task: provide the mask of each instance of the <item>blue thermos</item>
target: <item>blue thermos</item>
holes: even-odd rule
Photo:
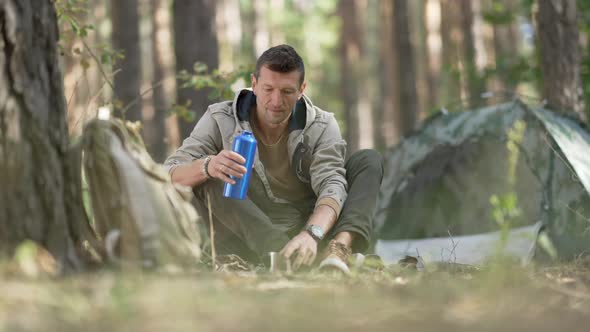
[[[257,146],[257,142],[252,132],[244,131],[241,134],[234,138],[232,150],[245,158],[246,162],[244,166],[248,170],[241,179],[233,176],[229,176],[236,182],[233,184],[225,183],[223,194],[224,197],[242,200],[246,198],[248,188],[252,171]]]

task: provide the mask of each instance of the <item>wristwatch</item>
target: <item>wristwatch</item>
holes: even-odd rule
[[[317,242],[321,241],[324,237],[324,233],[323,229],[319,226],[318,225],[310,224],[311,225],[307,225],[305,229]]]

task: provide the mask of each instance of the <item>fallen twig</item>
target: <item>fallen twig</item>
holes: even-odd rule
[[[207,196],[208,212],[209,216],[210,232],[211,254],[212,264],[212,268],[214,272],[216,269],[216,255],[214,239],[215,233],[212,217],[212,211],[211,207],[210,196],[208,192],[207,191]]]

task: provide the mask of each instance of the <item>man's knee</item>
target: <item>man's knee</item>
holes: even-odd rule
[[[383,176],[383,159],[380,153],[375,150],[369,149],[364,149],[354,152],[350,157],[346,165],[347,171],[354,170],[361,170],[377,174],[381,177]]]
[[[196,199],[200,201],[206,201],[206,194],[209,193],[209,195],[222,195],[223,189],[223,182],[211,179],[193,188],[193,193]]]

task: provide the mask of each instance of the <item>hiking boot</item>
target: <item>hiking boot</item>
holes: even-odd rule
[[[343,244],[334,240],[331,240],[328,245],[327,250],[327,254],[320,264],[319,269],[324,271],[329,270],[334,270],[342,272],[347,275],[350,275],[350,270],[348,265],[349,259],[351,255],[351,248],[350,248]]]

